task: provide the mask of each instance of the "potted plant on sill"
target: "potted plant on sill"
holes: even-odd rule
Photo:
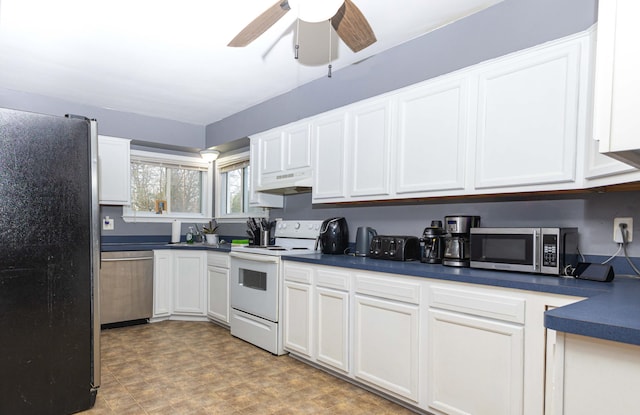
[[[219,243],[218,234],[216,234],[218,227],[217,223],[216,222],[214,218],[213,220],[209,221],[208,225],[203,226],[203,232],[205,236],[207,244],[212,245],[216,245]]]

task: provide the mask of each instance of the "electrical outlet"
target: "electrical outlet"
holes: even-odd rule
[[[114,230],[114,220],[109,217],[110,216],[107,216],[103,218],[102,229],[105,230]]]
[[[623,243],[622,232],[621,234],[620,224],[626,224],[626,243],[632,242],[633,230],[633,218],[629,217],[625,217],[623,218],[614,218],[613,229],[613,238],[614,242],[619,243]]]

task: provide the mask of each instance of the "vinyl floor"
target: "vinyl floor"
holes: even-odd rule
[[[131,415],[144,414],[181,415],[228,414],[232,415],[269,414],[347,414],[351,415],[396,414],[414,413],[383,398],[287,356],[275,356],[230,335],[228,330],[208,322],[165,321],[157,323],[103,330],[101,337],[102,363],[102,382],[94,409],[80,413],[86,415]]]

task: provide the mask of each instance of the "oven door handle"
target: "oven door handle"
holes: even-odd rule
[[[280,259],[276,256],[273,256],[257,254],[248,254],[237,252],[230,252],[229,255],[231,258],[235,258],[240,259],[251,261],[269,263],[278,263]]]

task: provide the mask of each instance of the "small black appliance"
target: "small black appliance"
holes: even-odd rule
[[[432,220],[430,226],[425,228],[422,236],[420,239],[421,262],[426,263],[437,264],[442,263],[444,249],[444,240],[445,232],[442,226],[442,221],[438,220]]]
[[[418,238],[413,236],[399,236],[377,235],[372,238],[369,256],[370,258],[400,261],[405,261],[420,260],[420,250]]]
[[[321,248],[321,252],[324,254],[344,254],[349,245],[349,235],[347,223],[345,217],[335,217],[333,218],[327,219],[322,223],[319,234],[319,240]]]

